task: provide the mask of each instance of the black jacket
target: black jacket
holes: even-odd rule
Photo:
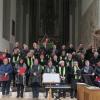
[[[95,75],[100,77],[100,67],[97,66],[95,69]]]
[[[40,65],[33,65],[32,70],[31,68],[30,72],[32,79],[32,83],[40,83],[41,81],[41,72],[42,70]],[[33,74],[36,73],[36,75]]]

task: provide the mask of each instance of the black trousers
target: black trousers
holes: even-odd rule
[[[29,82],[30,74],[27,73],[26,76],[26,86],[29,86],[30,83]]]
[[[2,95],[9,95],[10,87],[10,85],[11,81],[3,81],[2,84]]]
[[[66,90],[64,89],[59,89],[59,97],[66,97]],[[59,85],[65,85],[66,84],[65,80],[61,80],[61,84]]]
[[[15,87],[16,86],[15,79],[15,75],[16,75],[14,71],[13,73],[13,86]]]
[[[76,79],[72,79],[71,82],[71,88],[70,95],[72,98],[77,96],[77,84],[78,80]]]
[[[39,96],[39,91],[40,87],[39,83],[35,82],[31,84],[33,85],[32,86],[33,98],[38,98]]]
[[[66,79],[67,83],[70,84],[71,84],[71,78],[72,78],[70,74],[67,74]]]
[[[22,97],[23,97],[24,87],[24,85],[22,84],[17,84],[17,97],[21,96]]]
[[[92,76],[84,75],[83,74],[83,79],[85,83],[89,85],[93,85],[93,81],[94,81]]]

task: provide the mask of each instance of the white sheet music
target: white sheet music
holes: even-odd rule
[[[43,76],[43,83],[60,83],[60,75],[55,73],[44,73]]]

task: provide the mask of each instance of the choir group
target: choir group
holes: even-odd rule
[[[92,46],[87,47],[89,48],[85,48],[83,44],[80,44],[78,49],[76,50],[72,44],[68,45],[70,46],[62,45],[58,45],[54,44],[50,47],[46,46],[49,44],[47,43],[43,43],[43,46],[40,46],[39,43],[36,42],[35,41],[30,49],[28,46],[29,45],[23,44],[22,48],[18,42],[16,42],[15,47],[14,47],[12,52],[10,52],[7,50],[1,53],[0,58],[0,82],[2,89],[2,95],[4,96],[9,95],[9,94],[11,83],[13,83],[13,87],[17,87],[17,98],[21,97],[23,98],[24,87],[27,86],[27,87],[31,86],[32,88],[33,98],[38,98],[39,96],[39,88],[42,87],[42,75],[45,73],[58,73],[60,76],[61,80],[61,84],[67,84],[71,86],[70,94],[71,98],[76,97],[77,89],[77,82],[83,82],[89,85],[94,85],[100,87],[100,48],[95,48]],[[66,91],[63,91],[63,97],[66,97]],[[46,99],[48,95],[48,90],[46,90],[46,97],[45,95]]]

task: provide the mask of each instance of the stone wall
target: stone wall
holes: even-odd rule
[[[87,10],[81,18],[81,31],[80,35],[81,37],[80,38],[81,42],[85,44],[86,46],[92,43],[93,41],[93,35],[92,34],[98,26],[98,0],[94,0]]]
[[[9,48],[9,41],[3,38],[3,0],[0,0],[0,51],[2,51],[6,48],[10,49]]]

